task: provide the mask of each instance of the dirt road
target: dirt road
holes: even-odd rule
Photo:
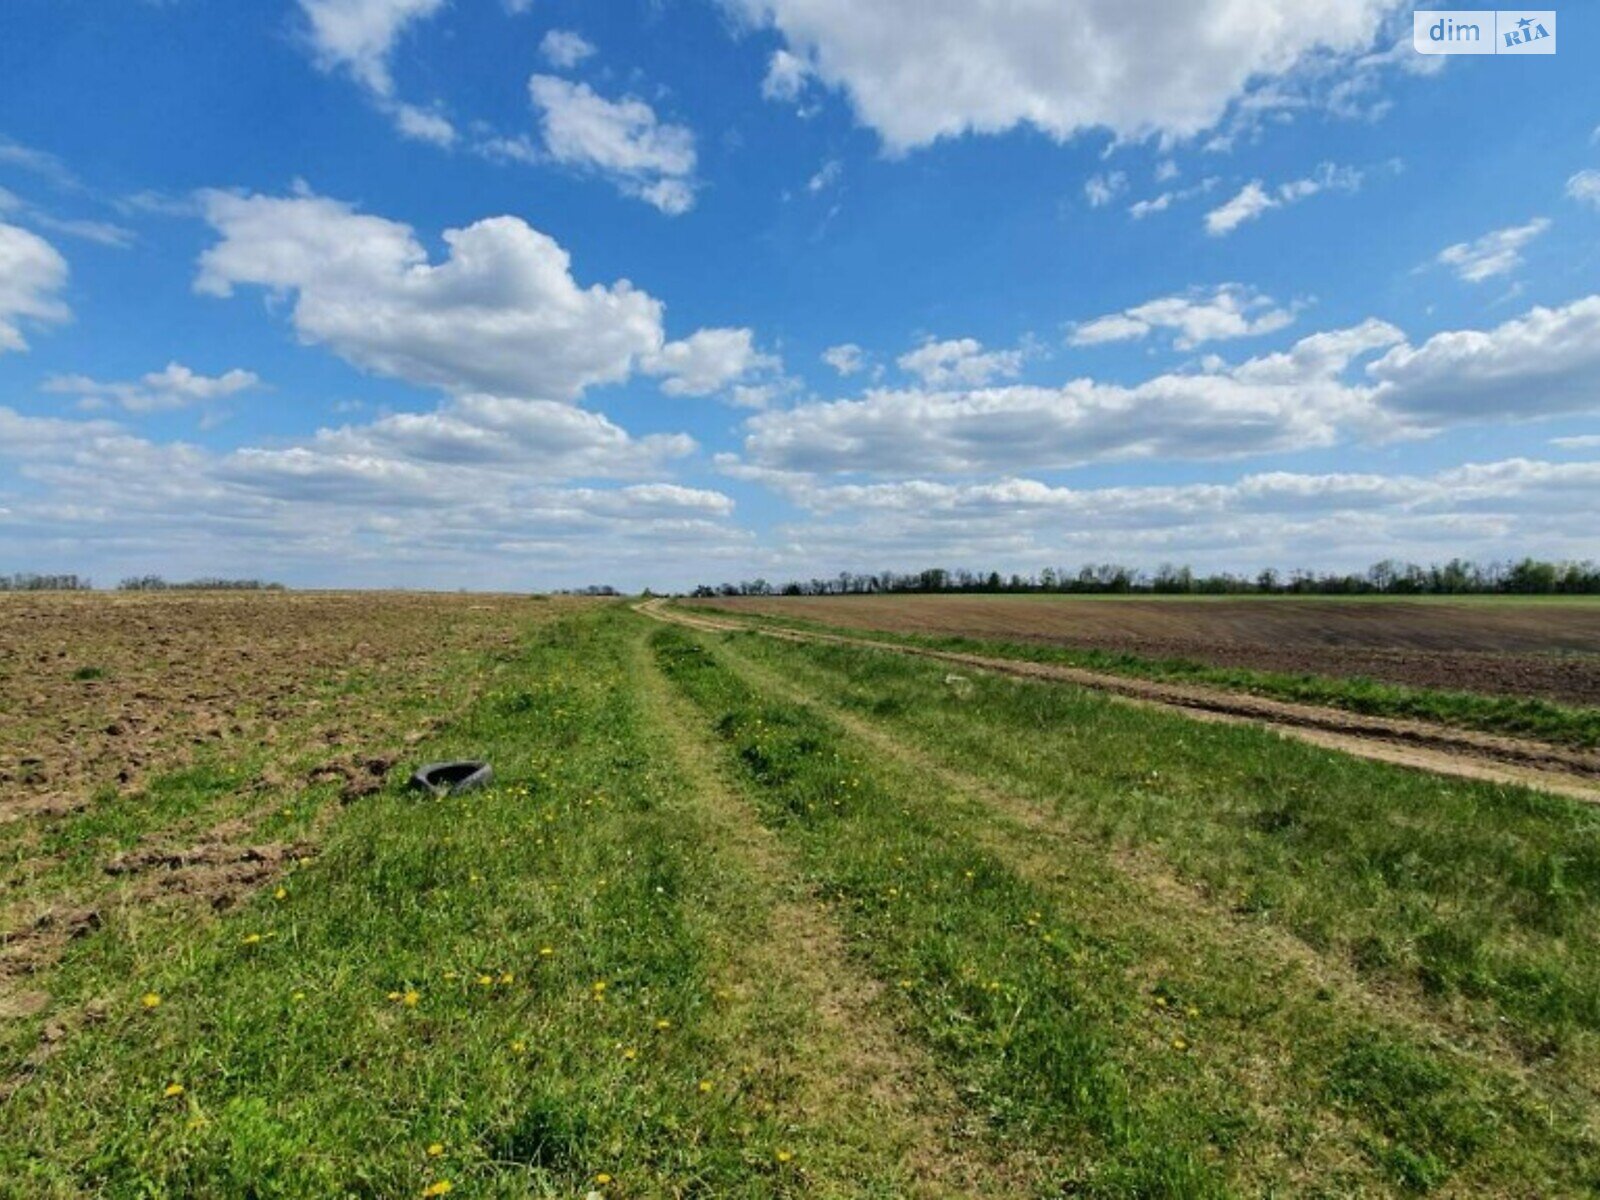
[[[681,610],[658,598],[636,606],[646,616],[707,632],[751,632],[784,640],[861,646],[902,653],[1020,678],[1059,681],[1103,691],[1130,701],[1168,709],[1196,719],[1259,724],[1308,743],[1371,759],[1450,776],[1523,786],[1592,803],[1600,803],[1600,754],[1521,739],[1485,734],[1426,722],[1364,716],[1332,708],[1284,702],[1218,689],[1137,679],[1057,665],[1028,662],[875,641],[869,638],[774,628]]]

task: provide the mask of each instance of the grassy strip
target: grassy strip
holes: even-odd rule
[[[766,1196],[899,1193],[896,1164],[864,1159],[862,1135],[810,1122],[789,1103],[793,1080],[760,1062],[785,1058],[787,1036],[712,983],[723,971],[714,946],[760,935],[762,887],[718,861],[678,777],[659,767],[659,749],[628,682],[629,617],[613,609],[539,630],[447,738],[420,753],[481,754],[495,761],[499,782],[492,790],[434,802],[389,790],[345,811],[320,858],[223,919],[176,929],[152,911],[116,912],[61,965],[59,994],[98,997],[87,1018],[0,1107],[0,1191],[18,1195],[424,1195],[524,1196],[581,1194]]]
[[[1105,845],[1131,845],[1152,851],[1231,908],[1281,926],[1371,977],[1414,985],[1445,1013],[1458,1008],[1484,1028],[1512,1038],[1528,1058],[1600,1086],[1600,951],[1592,932],[1600,918],[1600,810],[1527,790],[1439,778],[1324,751],[1246,727],[1210,725],[1115,702],[1081,689],[978,674],[954,689],[941,665],[858,647],[791,644],[752,635],[739,639],[740,650],[923,746],[938,757],[1007,788]]]
[[[1148,658],[1130,653],[965,637],[907,634],[831,625],[806,619],[737,612],[705,606],[683,605],[692,611],[761,625],[850,636],[883,643],[1074,667],[1133,678],[1216,687],[1284,701],[1325,706],[1370,716],[1425,720],[1460,728],[1587,748],[1600,747],[1600,709],[1566,706],[1542,698],[1501,696],[1405,686],[1361,677],[1340,677],[1215,666],[1189,660]]]
[[[1593,1187],[1598,1161],[1592,1137],[1594,1098],[1555,1072],[1534,1081],[1511,1052],[1497,1043],[1461,1048],[1458,1036],[1444,1040],[1422,1006],[1371,992],[1348,970],[1332,967],[1292,938],[1202,902],[1143,857],[1112,848],[1011,793],[1003,777],[967,773],[921,748],[881,720],[858,716],[829,699],[838,689],[792,661],[758,664],[729,644],[724,650],[742,676],[762,694],[792,696],[825,712],[912,794],[934,796],[946,826],[957,813],[966,834],[1036,886],[1077,925],[1077,936],[1122,970],[1096,980],[1103,997],[1123,1001],[1136,988],[1146,1006],[1116,1003],[1112,1045],[1120,1067],[1138,1091],[1171,1086],[1161,1068],[1172,1060],[1167,1037],[1183,1047],[1185,1103],[1208,1118],[1228,1153],[1240,1192],[1335,1196],[1369,1192],[1374,1171],[1405,1188],[1423,1190],[1447,1182],[1464,1194],[1564,1194]]]
[[[1373,1022],[1331,1000],[1281,964],[1254,959],[1191,922],[1173,921],[1090,858],[1039,860],[1026,833],[976,814],[927,775],[861,751],[813,711],[731,671],[700,643],[675,629],[655,637],[663,668],[708,713],[766,818],[838,909],[865,964],[893,987],[901,1024],[922,1038],[998,1136],[1054,1157],[1050,1194],[1204,1196],[1257,1192],[1333,1196],[1455,1183],[1477,1194],[1515,1194],[1529,1184],[1550,1194],[1581,1191],[1597,1182],[1595,1151],[1572,1119],[1527,1096],[1515,1079],[1387,1022]]]

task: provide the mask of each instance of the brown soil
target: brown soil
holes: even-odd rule
[[[414,706],[468,690],[448,675],[464,653],[512,646],[533,606],[526,598],[396,594],[262,594],[66,595],[0,595],[0,825],[23,817],[65,815],[83,808],[97,793],[127,793],[153,774],[184,765],[205,751],[272,748],[275,759],[325,746],[326,769],[359,795],[376,774],[368,765],[378,753],[400,747],[407,731],[397,725]]]
[[[1362,716],[1330,708],[1284,702],[1212,688],[1155,682],[1053,665],[896,645],[839,635],[761,628],[753,631],[786,640],[866,645],[1021,678],[1057,680],[1109,692],[1140,703],[1169,708],[1203,719],[1260,723],[1295,738],[1364,757],[1454,776],[1527,786],[1590,802],[1600,802],[1600,753],[1457,729],[1426,722]],[[648,615],[714,633],[752,629],[736,620],[689,614],[652,600],[639,608]]]
[[[728,610],[808,619],[851,628],[1035,642],[1234,667],[1347,677],[1360,676],[1416,686],[1542,697],[1579,705],[1600,704],[1600,604],[1557,604],[1485,598],[1461,601],[1246,599],[1196,600],[999,596],[721,598],[702,602]]]

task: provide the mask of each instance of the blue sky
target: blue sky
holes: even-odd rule
[[[1556,56],[1421,57],[1411,49],[1411,9],[1380,0],[1183,0],[1134,6],[1103,0],[610,0],[9,0],[0,14],[0,569],[265,576],[296,584],[538,588],[609,582],[628,587],[944,565],[1027,571],[1106,560],[1235,570],[1357,567],[1382,558],[1600,557],[1600,33],[1592,4],[1561,9]]]

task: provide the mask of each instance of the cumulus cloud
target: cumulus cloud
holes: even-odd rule
[[[1108,205],[1127,188],[1127,176],[1122,170],[1093,175],[1085,182],[1084,189],[1085,196],[1091,207],[1099,208]]]
[[[1108,314],[1074,326],[1069,337],[1070,343],[1080,346],[1143,338],[1155,330],[1173,331],[1175,347],[1189,350],[1209,341],[1261,335],[1284,328],[1294,320],[1294,309],[1279,307],[1272,298],[1238,284],[1222,284],[1208,293],[1201,289],[1156,299],[1114,314]]]
[[[1550,221],[1545,218],[1536,218],[1524,224],[1495,230],[1472,241],[1453,244],[1440,252],[1436,261],[1451,268],[1463,281],[1478,282],[1509,273],[1522,264],[1521,251],[1550,227]]]
[[[756,349],[753,331],[747,328],[712,328],[701,330],[684,339],[667,343],[658,351],[644,357],[640,364],[644,372],[664,378],[661,391],[674,396],[706,396],[723,390],[754,375],[781,368],[781,360]],[[741,392],[740,403],[747,407],[761,407],[754,392]]]
[[[117,405],[130,412],[143,413],[175,409],[217,401],[260,386],[262,380],[254,373],[237,367],[213,378],[203,375],[177,362],[170,362],[164,369],[147,373],[135,382],[103,382],[81,375],[59,375],[48,378],[41,388],[46,393],[77,396],[80,407],[88,409]]]
[[[634,439],[601,416],[550,402],[462,396],[433,414],[398,414],[364,426],[325,429],[299,444],[243,447],[224,453],[136,437],[112,421],[28,417],[0,406],[0,469],[12,482],[0,520],[0,555],[37,562],[39,548],[66,544],[114,574],[135,572],[260,574],[268,561],[273,575],[296,581],[418,586],[534,587],[599,582],[660,581],[661,573],[731,553],[749,541],[731,522],[734,502],[721,492],[646,479],[614,486],[561,484],[573,476],[625,477],[650,472],[693,446],[679,435]],[[623,579],[596,578],[595,571],[624,571]]]
[[[823,362],[834,369],[842,377],[848,377],[864,369],[866,365],[865,353],[861,347],[854,343],[843,343],[826,348],[821,356]]]
[[[981,342],[971,338],[929,340],[916,349],[900,356],[896,361],[901,369],[920,378],[928,387],[960,386],[980,386],[998,378],[1013,378],[1020,372],[1023,355],[1017,350],[985,351]]]
[[[1600,210],[1600,170],[1585,169],[1577,172],[1568,179],[1565,186],[1565,194],[1571,199]]]
[[[1131,387],[1079,378],[1058,387],[1024,386],[871,390],[859,399],[807,404],[750,418],[744,445],[744,460],[756,467],[800,472],[971,473],[1072,467],[1092,462],[1147,458],[1221,458],[1334,444],[1347,428],[1370,428],[1381,421],[1370,400],[1371,387],[1354,385],[1340,377],[1356,356],[1400,339],[1393,327],[1360,328],[1306,338],[1289,352],[1251,360],[1230,369],[1163,374]]]
[[[444,234],[447,258],[434,264],[408,225],[356,211],[347,204],[309,194],[280,197],[209,192],[202,196],[205,215],[220,239],[201,256],[195,288],[206,295],[227,296],[239,285],[258,285],[294,299],[290,317],[301,340],[327,347],[363,369],[456,393],[481,392],[541,399],[572,400],[589,386],[625,380],[639,357],[659,352],[662,344],[662,303],[626,282],[583,286],[573,277],[569,255],[555,240],[514,217],[493,217]]]
[[[70,311],[60,296],[69,274],[67,262],[49,242],[26,229],[0,221],[0,353],[26,350],[29,346],[22,332],[25,324],[57,324],[70,319]]]
[[[1493,418],[1514,420],[1600,410],[1600,295],[1591,295],[1560,308],[1537,307],[1492,329],[1452,331],[1435,334],[1418,347],[1399,344],[1369,366],[1367,374],[1381,385],[1379,398],[1386,407],[1423,422]]]
[[[770,97],[793,100],[809,77],[846,92],[860,120],[876,131],[891,151],[900,152],[963,133],[999,133],[1025,123],[1061,140],[1089,128],[1106,128],[1120,138],[1189,137],[1215,126],[1233,104],[1265,80],[1286,76],[1313,58],[1353,62],[1371,47],[1387,16],[1400,7],[1394,0],[1164,0],[1131,9],[1119,0],[1060,0],[1056,3],[1019,5],[1008,0],[883,0],[870,4],[848,4],[835,0],[725,0],[750,19],[776,27],[787,44],[772,60],[763,91]]]
[[[1204,179],[1191,187],[1164,191],[1154,196],[1136,201],[1129,205],[1128,212],[1136,220],[1140,220],[1148,216],[1167,211],[1173,204],[1183,202],[1212,191],[1220,181],[1217,177],[1213,176]]]
[[[446,117],[398,99],[392,73],[393,51],[408,28],[439,13],[447,0],[299,0],[316,62],[325,70],[343,69],[365,88],[377,105],[395,121],[396,129],[405,136],[446,146],[455,140],[455,130]]]
[[[561,29],[551,29],[543,37],[540,44],[540,53],[552,66],[563,69],[570,69],[596,53],[596,47],[576,31]]]
[[[642,199],[670,216],[687,212],[694,204],[696,155],[693,133],[687,127],[660,122],[649,104],[632,96],[614,101],[602,97],[586,84],[547,75],[533,75],[528,90],[539,115],[544,149],[554,161],[600,174],[613,181],[625,194]]]
[[[1224,236],[1269,210],[1286,206],[1328,190],[1357,191],[1362,183],[1364,173],[1354,168],[1324,163],[1310,176],[1281,184],[1269,190],[1258,180],[1251,181],[1230,199],[1206,214],[1205,229],[1212,236]]]
[[[793,546],[798,570],[825,560],[833,570],[971,563],[1030,571],[1048,564],[1073,565],[1087,561],[1188,562],[1202,569],[1251,570],[1267,565],[1360,569],[1379,557],[1442,559],[1463,554],[1488,559],[1535,553],[1555,558],[1588,556],[1592,543],[1584,506],[1600,486],[1600,462],[1556,463],[1514,459],[1455,467],[1425,475],[1259,472],[1221,483],[1076,488],[1011,477],[981,483],[949,483],[924,479],[862,484],[821,484],[805,476],[767,478],[807,515],[779,529],[780,545]],[[746,469],[729,461],[728,473],[739,477]]]

